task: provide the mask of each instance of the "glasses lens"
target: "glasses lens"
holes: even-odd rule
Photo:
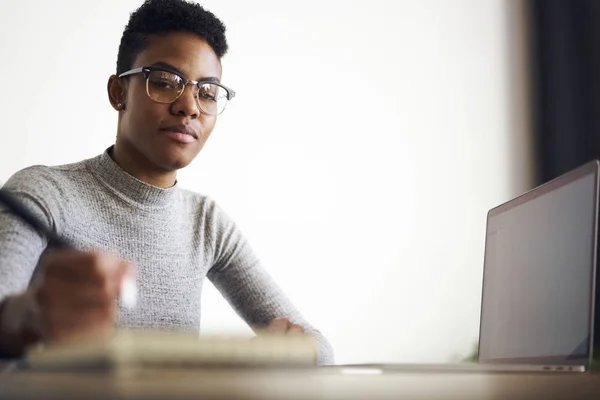
[[[147,92],[150,98],[158,102],[165,103],[171,103],[177,99],[184,88],[183,80],[180,76],[166,71],[151,71],[148,77],[147,84]]]
[[[216,84],[208,83],[200,83],[197,97],[199,106],[204,113],[211,115],[217,115],[223,113],[228,101],[228,94],[227,90]]]

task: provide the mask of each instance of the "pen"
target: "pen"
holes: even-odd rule
[[[45,225],[10,192],[7,189],[0,187],[0,202],[7,206],[8,210],[21,219],[37,231],[43,234],[48,239],[50,246],[61,249],[74,249],[75,247],[69,240],[55,233]],[[133,278],[126,276],[123,281],[120,296],[124,306],[128,308],[133,308],[137,301],[137,287]]]

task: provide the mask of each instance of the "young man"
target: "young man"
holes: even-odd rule
[[[215,16],[198,5],[179,0],[147,0],[131,17],[122,37],[117,62],[117,74],[110,77],[107,86],[109,103],[119,113],[116,143],[99,156],[73,164],[52,167],[35,166],[16,172],[4,186],[11,191],[52,230],[74,243],[77,250],[51,250],[52,244],[0,206],[0,352],[6,357],[20,356],[27,345],[44,340],[67,340],[104,331],[114,326],[155,329],[198,330],[200,325],[200,300],[203,281],[207,275],[241,317],[252,327],[284,333],[301,332],[314,336],[319,345],[317,364],[333,363],[332,351],[326,339],[306,322],[264,270],[237,227],[211,199],[179,188],[176,179],[177,170],[186,167],[198,154],[214,128],[218,116],[235,93],[221,82],[221,59],[227,50],[225,27]],[[131,310],[115,302],[126,274],[135,274],[139,290],[137,306]]]

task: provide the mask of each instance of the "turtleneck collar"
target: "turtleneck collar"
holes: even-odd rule
[[[148,184],[134,177],[123,170],[112,158],[110,154],[112,150],[113,146],[111,146],[100,155],[94,158],[88,160],[87,165],[91,172],[104,183],[107,188],[120,197],[131,204],[141,208],[163,208],[167,206],[177,194],[179,190],[177,183],[173,186],[169,188],[162,188]]]

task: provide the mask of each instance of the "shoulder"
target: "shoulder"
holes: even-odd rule
[[[81,174],[87,174],[84,161],[76,163],[54,166],[34,165],[18,171],[12,175],[2,187],[8,190],[22,202],[29,210],[56,227],[64,220],[64,216],[72,209],[73,202],[79,198],[81,183],[89,179],[82,179]]]
[[[64,216],[64,210],[68,208],[66,201],[75,197],[70,189],[69,180],[63,169],[64,166],[52,167],[41,165],[34,165],[18,171],[12,175],[2,187],[8,190],[31,212],[47,225],[54,229],[58,229]]]
[[[13,174],[3,186],[5,188],[11,191],[19,193],[26,193],[33,196],[39,195],[45,197],[51,195],[63,196],[68,194],[68,190],[79,175],[87,173],[85,166],[85,162],[80,162],[55,166],[35,165],[22,169]]]

